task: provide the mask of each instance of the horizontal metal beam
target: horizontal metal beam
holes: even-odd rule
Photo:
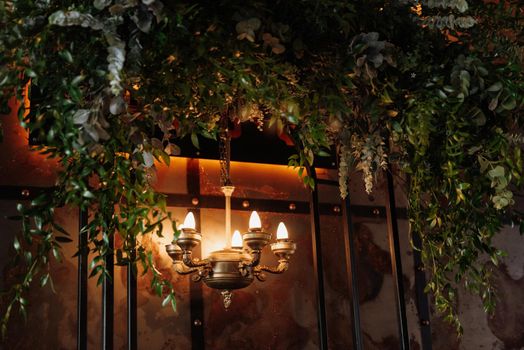
[[[259,211],[282,213],[310,214],[309,202],[305,201],[280,200],[276,199],[242,198],[232,198],[232,210],[239,210],[250,211],[254,208]],[[224,200],[222,195],[206,195],[196,196],[188,194],[165,194],[167,199],[168,206],[181,207],[209,208],[220,209],[224,208]],[[53,191],[55,187],[13,186],[0,186],[0,200],[30,200],[35,198],[39,194],[46,191]],[[386,218],[386,210],[384,206],[351,205],[351,214],[356,217],[367,218]],[[328,215],[341,216],[342,212],[340,203],[319,203],[319,211],[321,215]],[[406,208],[397,208],[398,219],[407,219],[407,214]]]
[[[31,200],[35,198],[40,194],[47,191],[52,191],[56,188],[52,187],[46,187],[24,186],[0,186],[0,200]]]
[[[339,185],[339,181],[335,180],[325,179],[317,179],[316,182],[318,184],[325,185],[334,186],[338,187]]]
[[[231,198],[231,205],[233,210],[252,211],[255,207],[257,211],[283,213],[309,214],[310,210],[309,206],[309,202],[271,199],[235,198]],[[221,209],[225,206],[223,196],[205,195],[197,196],[193,196],[186,194],[167,194],[167,206],[184,207],[207,208]],[[386,218],[386,208],[382,206],[351,205],[351,214],[357,217],[372,218]],[[340,203],[319,203],[319,211],[321,215],[330,215],[341,216],[342,212]],[[402,219],[406,218],[406,208],[398,208],[398,217]]]

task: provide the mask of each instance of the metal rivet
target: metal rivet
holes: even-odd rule
[[[193,197],[192,200],[192,204],[196,206],[199,204],[199,199],[197,197]]]
[[[416,267],[417,270],[423,272],[425,271],[424,266],[422,265],[420,265]]]
[[[378,208],[374,208],[372,212],[375,216],[378,216],[380,214],[380,210]]]
[[[295,203],[290,203],[289,206],[289,210],[293,210],[292,211],[296,210],[296,206]]]
[[[333,209],[333,210],[335,213],[339,213],[341,210],[342,209],[338,206],[334,206]]]
[[[27,189],[23,189],[21,192],[21,195],[24,197],[29,197],[30,193],[31,192]]]
[[[202,321],[199,319],[195,319],[193,323],[195,325],[193,326],[197,326],[198,327],[202,325]]]
[[[244,208],[248,208],[250,205],[249,201],[245,200],[242,202],[242,207]]]
[[[428,320],[421,320],[421,324],[424,326],[428,326],[430,325],[430,321]]]

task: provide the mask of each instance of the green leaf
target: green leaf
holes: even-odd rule
[[[17,237],[15,236],[14,238],[13,245],[17,253],[19,253],[21,248],[20,243]]]
[[[29,68],[26,68],[25,71],[25,75],[30,78],[36,78],[37,76],[36,72],[33,70]]]
[[[327,152],[322,150],[320,150],[316,153],[320,156],[324,157],[328,157],[332,156]]]
[[[59,247],[55,245],[54,245],[52,249],[52,251],[53,255],[56,260],[56,261],[61,262],[62,260]]]
[[[492,92],[496,92],[502,89],[503,86],[501,82],[497,82],[495,83],[486,89],[487,91]]]
[[[164,307],[171,302],[172,296],[171,294],[168,294],[164,299],[162,302],[162,307]]]
[[[299,123],[298,118],[294,115],[287,115],[287,120],[292,124],[297,125]]]
[[[89,276],[90,278],[95,276],[96,275],[104,268],[103,265],[98,265],[94,267],[91,271]]]
[[[104,281],[106,279],[106,275],[103,273],[101,273],[98,278],[97,281],[97,286],[101,285]]]
[[[488,172],[489,177],[493,179],[495,178],[504,176],[505,172],[505,168],[499,165],[493,169]]]
[[[448,97],[447,96],[442,90],[438,89],[437,90],[437,94],[439,97],[444,99]]]
[[[516,99],[511,96],[508,96],[501,104],[502,107],[507,110],[514,110],[517,104]]]
[[[55,239],[57,242],[64,243],[69,243],[73,241],[71,238],[63,236],[56,236]]]
[[[70,234],[61,226],[55,222],[50,223],[52,224],[53,228],[65,235],[68,236],[70,236]]]
[[[50,273],[47,273],[42,276],[41,275],[40,282],[40,286],[43,287],[48,283],[50,275],[48,274]]]
[[[63,50],[59,52],[60,57],[62,57],[65,61],[69,63],[74,63],[73,58],[69,50]]]
[[[204,129],[200,131],[200,134],[204,137],[209,139],[216,140],[216,135],[214,134],[212,134],[206,130],[204,130]]]
[[[157,150],[155,153],[159,156],[164,164],[168,166],[170,165],[170,158],[168,154],[161,150]]]
[[[96,198],[94,194],[88,190],[85,190],[82,194],[83,197],[87,198],[92,199]]]
[[[171,306],[173,311],[176,312],[177,310],[176,298],[174,297],[172,298],[171,299]]]
[[[198,137],[196,133],[194,132],[192,133],[191,134],[191,141],[194,147],[198,149],[200,149]]]

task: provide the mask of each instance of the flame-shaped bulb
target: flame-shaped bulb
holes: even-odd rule
[[[194,214],[192,212],[188,212],[186,216],[183,224],[182,229],[185,229],[196,230],[196,226]]]
[[[255,211],[254,210],[251,214],[249,222],[249,230],[252,231],[257,230],[261,230],[262,227],[260,218],[257,212]]]
[[[235,230],[232,236],[232,238],[231,247],[234,248],[241,249],[243,245],[243,241],[241,233],[237,230]]]
[[[286,227],[284,223],[282,222],[280,222],[277,229],[277,239],[279,240],[284,239],[288,239],[288,232]]]

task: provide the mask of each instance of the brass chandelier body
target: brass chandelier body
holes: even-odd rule
[[[260,281],[265,281],[266,277],[265,273],[280,274],[288,270],[290,257],[296,251],[296,244],[287,237],[287,231],[283,223],[279,224],[276,242],[270,245],[272,251],[278,259],[278,266],[265,266],[260,264],[262,250],[271,242],[271,234],[263,231],[258,214],[253,212],[250,219],[249,230],[241,236],[237,231],[231,237],[231,196],[234,190],[229,177],[230,161],[230,139],[226,131],[220,137],[222,191],[225,196],[225,205],[226,213],[225,228],[227,247],[221,250],[212,252],[206,259],[199,260],[192,257],[192,249],[202,242],[202,234],[196,230],[194,216],[189,212],[175,244],[166,245],[166,251],[173,260],[175,271],[182,275],[193,275],[192,280],[196,282],[203,281],[208,287],[222,291],[221,292],[225,309],[230,307],[233,290],[248,287],[256,278]]]

